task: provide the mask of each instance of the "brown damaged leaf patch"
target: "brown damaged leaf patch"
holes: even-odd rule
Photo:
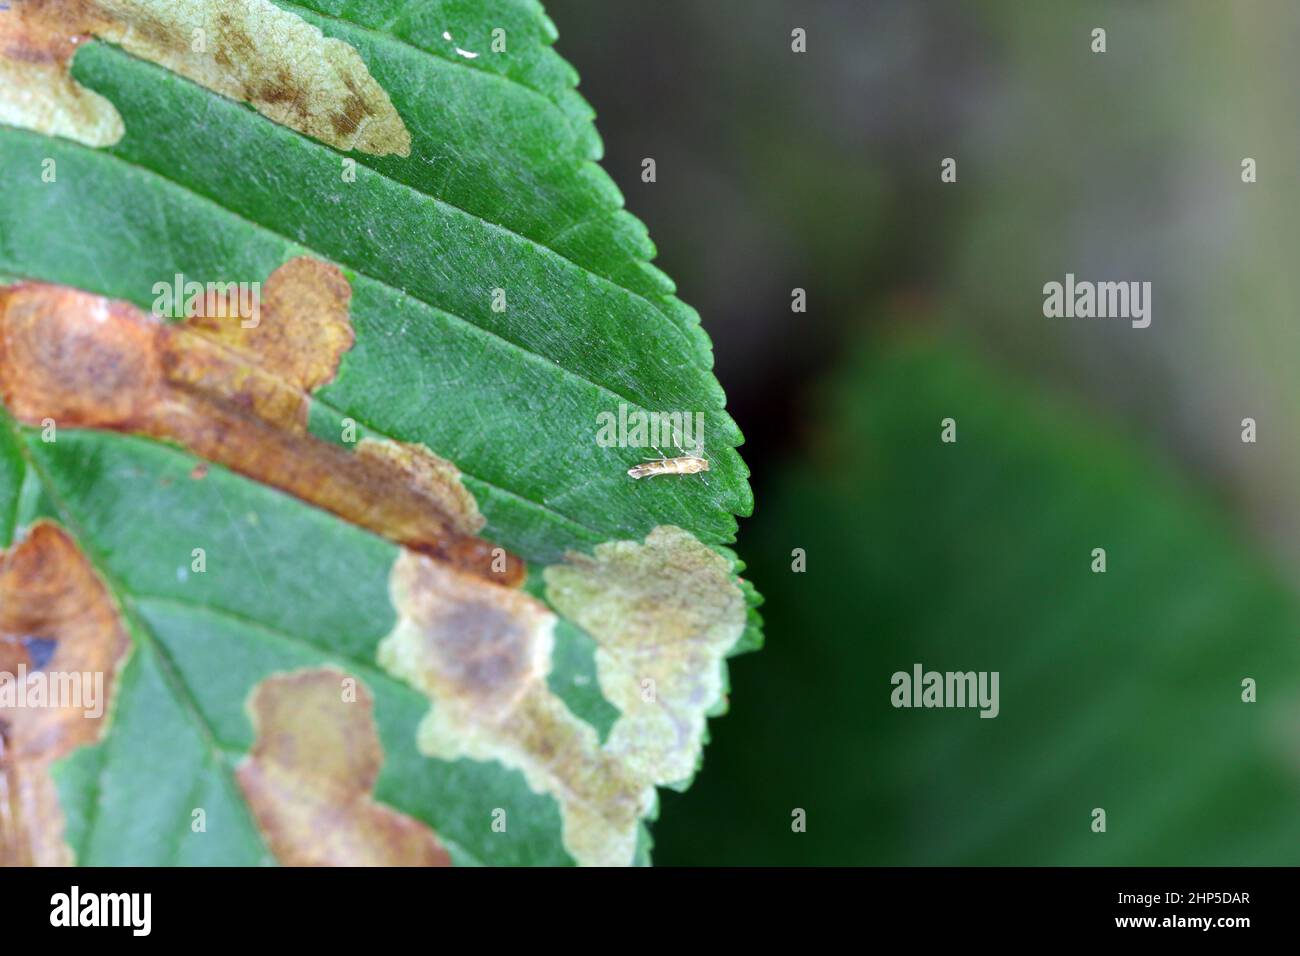
[[[476,535],[486,523],[478,508],[476,501],[460,480],[459,472],[453,464],[431,453],[421,445],[391,441],[380,441],[364,438],[358,443],[356,454],[360,457],[373,462],[377,467],[406,475],[411,484],[424,490],[431,497],[437,499],[439,508],[456,532],[467,536]]]
[[[373,696],[361,682],[349,686],[347,674],[329,667],[272,676],[257,685],[247,705],[257,738],[247,758],[237,769],[237,779],[256,822],[278,862],[291,866],[449,866],[450,858],[429,826],[373,800],[372,793],[382,767],[383,753],[373,714]]]
[[[420,446],[363,441],[355,453],[312,436],[306,431],[311,389],[332,380],[353,336],[348,314],[351,289],[337,267],[304,256],[282,265],[265,281],[257,321],[242,318],[230,303],[204,301],[201,315],[170,325],[128,304],[62,286],[30,282],[0,288],[0,396],[14,417],[34,427],[49,417],[61,427],[90,428],[141,434],[178,443],[200,456],[279,489],[403,545],[499,584],[518,585],[526,572],[522,560],[474,536],[484,522],[454,467]]]
[[[53,648],[34,678],[52,684],[75,675],[100,675],[95,708],[85,694],[95,685],[85,683],[81,701],[66,697],[56,706],[36,706],[16,700],[12,707],[0,702],[0,865],[71,865],[72,852],[63,839],[64,821],[49,768],[53,762],[100,738],[117,671],[129,644],[128,635],[110,595],[79,548],[63,530],[48,522],[37,522],[23,541],[0,553],[0,670],[16,677],[42,663],[30,651],[37,641]]]
[[[563,564],[550,566],[544,572],[549,602],[565,617],[582,627],[598,644],[595,661],[601,692],[622,714],[610,731],[605,747],[640,775],[658,785],[681,783],[692,776],[702,753],[708,711],[718,703],[724,691],[723,660],[742,635],[746,624],[746,601],[727,560],[688,532],[673,526],[658,526],[642,541],[613,541],[595,546],[592,555],[570,553]]]
[[[554,639],[555,616],[529,594],[494,587],[405,550],[394,565],[390,582],[393,603],[400,616],[396,629],[380,646],[379,661],[386,670],[422,691],[434,704],[417,732],[417,746],[423,754],[448,761],[464,757],[482,761],[496,760],[522,772],[532,790],[554,796],[561,811],[564,845],[579,863],[589,865],[626,865],[634,859],[639,823],[653,805],[654,789],[614,755],[602,750],[595,729],[574,715],[548,685]]]
[[[552,795],[560,808],[565,848],[582,865],[626,865],[634,861],[640,822],[654,806],[655,787],[687,781],[699,762],[708,714],[719,704],[725,684],[723,660],[742,634],[747,620],[746,602],[727,559],[680,528],[661,525],[643,541],[615,541],[597,545],[592,555],[574,553],[545,572],[548,599],[557,610],[584,628],[597,643],[595,662],[602,695],[621,712],[602,745],[594,728],[574,715],[546,683],[553,657],[555,615],[526,592],[506,592],[404,551],[391,570],[390,593],[400,620],[379,648],[379,664],[427,695],[433,705],[416,734],[420,752],[441,759],[496,760],[523,773],[532,790]]]
[[[94,35],[230,98],[246,102],[273,121],[343,150],[355,150],[375,155],[410,155],[411,138],[387,93],[373,77],[355,49],[343,41],[325,37],[317,27],[266,0],[14,0],[0,18],[0,121],[96,146],[113,145],[123,134],[122,120],[110,102],[76,83],[67,71],[77,44]]]
[[[107,146],[120,140],[125,130],[121,118],[109,100],[75,82],[67,70],[77,47],[89,37],[73,29],[51,29],[42,12],[29,2],[11,1],[10,10],[0,13],[0,122],[77,140],[92,146]]]
[[[164,351],[163,361],[167,378],[181,388],[222,395],[269,423],[297,431],[307,428],[311,392],[335,379],[341,358],[355,343],[349,315],[351,287],[337,267],[310,257],[297,257],[278,267],[263,285],[254,311],[250,302],[241,300],[238,289],[215,290],[191,298],[188,318],[183,326],[167,326],[171,346]]]

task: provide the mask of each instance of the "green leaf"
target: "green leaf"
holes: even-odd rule
[[[311,395],[311,435],[337,444],[349,419],[362,437],[417,443],[455,463],[488,522],[481,535],[533,564],[528,593],[548,599],[540,568],[608,541],[641,541],[660,525],[683,528],[715,553],[745,609],[733,652],[757,646],[756,594],[734,577],[742,566],[723,545],[753,506],[736,429],[714,376],[710,342],[668,278],[649,263],[655,248],[597,161],[602,150],[572,70],[552,49],[555,29],[535,2],[422,2],[276,4],[355,49],[411,133],[410,156],[343,153],[108,42],[91,42],[76,52],[71,75],[114,105],[126,133],[100,148],[0,125],[0,278],[57,283],[150,309],[160,281],[262,281],[288,259],[305,255],[339,264],[351,285],[350,320],[356,337],[334,380]],[[501,760],[429,757],[416,743],[430,697],[377,662],[378,647],[402,617],[390,592],[398,545],[216,464],[204,476],[193,453],[164,441],[104,431],[58,429],[56,441],[0,410],[0,544],[18,542],[37,519],[51,519],[72,534],[119,606],[133,641],[102,740],[55,765],[67,839],[79,862],[91,864],[258,864],[274,858],[234,775],[255,743],[249,695],[273,674],[330,666],[354,676],[371,692],[384,761],[373,795],[378,802],[431,827],[456,864],[564,863],[573,858],[552,792]],[[709,475],[634,481],[625,472],[649,452],[597,444],[598,416],[622,405],[631,410],[702,413]],[[603,741],[619,715],[602,692],[597,635],[560,619],[546,687]],[[205,550],[206,571],[191,571],[193,548]],[[497,809],[510,821],[504,834],[491,827]],[[205,810],[206,831],[192,829],[194,809]],[[493,30],[504,30],[505,51],[493,52]],[[637,858],[649,858],[643,831]]]

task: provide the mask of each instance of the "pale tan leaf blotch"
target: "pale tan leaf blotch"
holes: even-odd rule
[[[572,714],[546,683],[551,664],[555,618],[546,607],[525,593],[494,586],[405,550],[394,565],[391,581],[392,598],[400,616],[396,630],[380,645],[380,665],[428,695],[434,705],[418,730],[417,743],[422,753],[441,759],[496,760],[523,773],[532,790],[552,795],[560,805],[565,846],[580,864],[624,865],[632,861],[639,822],[653,803],[653,790],[627,772],[624,766],[601,749],[595,729]]]
[[[388,95],[371,74],[355,49],[345,42],[324,36],[317,27],[266,0],[12,0],[12,9],[0,17],[0,122],[101,147],[115,143],[123,134],[122,120],[110,102],[73,81],[67,71],[77,44],[91,35],[118,45],[135,56],[154,62],[211,90],[249,104],[271,120],[338,148],[376,155],[410,155],[411,137]]]
[[[621,714],[611,730],[606,748],[644,779],[659,785],[681,782],[693,774],[702,749],[706,715],[723,693],[722,661],[740,637],[746,625],[746,603],[727,560],[679,527],[663,526],[653,529],[643,544],[632,540],[598,544],[592,556],[571,552],[564,563],[546,568],[547,599],[560,612],[583,628],[597,642],[596,667],[602,693]]]
[[[722,660],[743,633],[747,606],[726,559],[679,528],[656,528],[644,542],[612,542],[598,546],[593,556],[574,554],[546,572],[548,596],[553,605],[597,640],[596,664],[602,693],[621,712],[603,747],[593,726],[575,716],[546,683],[552,664],[555,616],[528,594],[497,587],[407,551],[398,558],[391,576],[391,592],[400,623],[380,647],[380,665],[425,693],[434,705],[417,733],[421,752],[442,759],[496,760],[520,771],[535,791],[552,795],[560,806],[565,847],[580,865],[625,865],[634,861],[640,822],[655,805],[654,786],[683,781],[694,771],[702,746],[705,716],[722,695]]]
[[[257,738],[248,756],[237,770],[238,783],[259,827],[278,862],[292,866],[450,866],[450,858],[430,826],[373,800],[372,793],[383,764],[383,753],[373,713],[373,697],[366,686],[333,667],[273,675],[256,686],[247,705]]]

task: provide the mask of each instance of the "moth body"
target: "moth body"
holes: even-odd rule
[[[691,455],[672,458],[651,459],[628,470],[628,474],[635,479],[660,475],[686,475],[695,474],[709,470],[709,462],[703,458]]]

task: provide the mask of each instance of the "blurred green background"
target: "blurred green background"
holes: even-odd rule
[[[732,661],[732,713],[712,724],[713,741],[694,789],[664,796],[655,855],[658,864],[1300,864],[1300,612],[1296,599],[1300,473],[1297,293],[1297,49],[1300,11],[1292,2],[853,2],[548,0],[562,53],[578,67],[606,143],[606,165],[662,249],[658,260],[704,317],[754,477],[757,506],[737,545],[766,601],[767,649]],[[1069,272],[1086,279],[1152,281],[1153,325],[1043,318],[1041,286]],[[1001,715],[982,721],[973,710],[894,710],[889,676],[919,661],[928,669],[1000,671]],[[940,443],[940,419],[957,420],[958,442]],[[658,182],[640,182],[641,158],[656,158]],[[957,183],[939,181],[942,158],[957,159]],[[1259,442],[1241,442],[1242,418],[1257,419]],[[790,312],[794,287],[807,289],[808,313]],[[793,28],[807,30],[807,54],[790,52]],[[1258,183],[1241,182],[1242,158],[1256,159]],[[1092,28],[1107,29],[1107,52],[1090,51]],[[1244,677],[1258,681],[1258,703],[1241,702]],[[1094,547],[1107,549],[1107,573],[1091,573]],[[1107,832],[1090,831],[1094,807],[1107,810]],[[807,572],[791,571],[793,548],[806,549]],[[791,832],[794,809],[807,811],[807,832]]]

